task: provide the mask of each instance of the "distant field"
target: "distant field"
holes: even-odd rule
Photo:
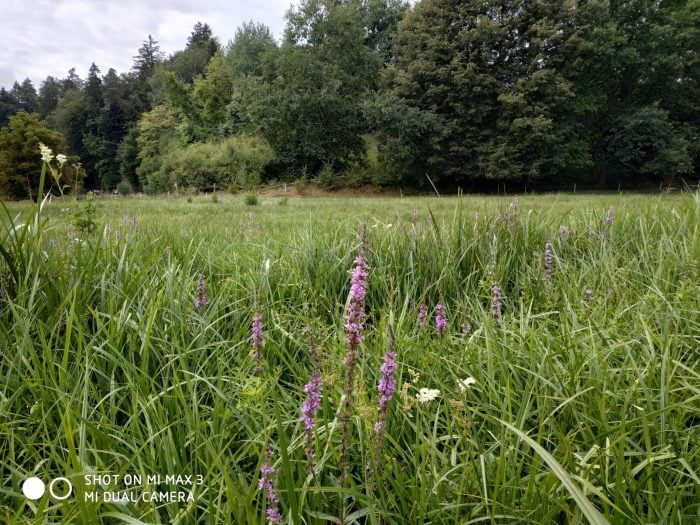
[[[700,512],[700,195],[557,194],[511,197],[262,197],[259,206],[246,206],[243,196],[172,198],[98,198],[91,216],[84,201],[55,200],[44,208],[39,222],[2,236],[6,256],[0,260],[0,464],[0,514],[7,523],[266,523],[266,507],[276,508],[285,523],[563,523],[699,523]],[[365,339],[360,345],[345,451],[342,440],[349,276],[363,236],[367,265]],[[395,335],[396,381],[381,439],[377,437],[380,365],[390,343],[390,326]],[[322,398],[309,443],[301,418],[304,388],[313,372],[310,338],[319,352]],[[48,496],[31,502],[22,495],[22,482],[32,474],[46,481],[65,475],[74,491],[64,502]],[[256,360],[250,327],[256,312],[262,317],[263,349]],[[258,487],[264,462],[280,502],[275,506]],[[191,493],[185,501],[152,501],[143,495],[159,491]],[[30,204],[7,203],[14,224],[25,224]],[[85,474],[117,475],[112,485],[87,486]],[[441,336],[434,325],[438,302],[444,304],[448,329]],[[145,483],[146,475],[193,475],[155,486]],[[105,501],[108,492],[133,494],[134,501]],[[433,400],[416,399],[421,388],[440,390]],[[126,474],[143,474],[143,483],[127,487]],[[422,304],[427,307],[426,327],[418,322]]]

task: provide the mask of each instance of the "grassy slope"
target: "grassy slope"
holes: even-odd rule
[[[509,198],[292,199],[282,207],[271,197],[255,208],[244,207],[241,197],[178,199],[105,199],[98,201],[99,233],[68,242],[66,203],[55,202],[47,208],[48,226],[11,299],[0,307],[0,467],[0,505],[12,523],[221,523],[264,523],[264,502],[256,488],[264,449],[269,445],[277,462],[282,512],[296,523],[321,523],[325,514],[376,523],[584,523],[583,511],[542,453],[550,455],[610,523],[691,523],[700,519],[698,464],[700,301],[699,196],[548,195],[521,197],[518,219],[505,219]],[[369,330],[360,356],[351,457],[352,478],[345,488],[337,482],[339,438],[337,414],[342,388],[344,347],[343,316],[359,223],[367,224],[367,255],[371,268],[367,300]],[[81,472],[203,475],[192,504],[83,504]],[[299,412],[311,366],[307,342],[312,333],[321,351],[324,396],[316,442],[319,475],[309,476]],[[386,438],[380,451],[374,447],[378,368],[387,346],[387,323],[391,323],[397,336],[399,391],[391,406]],[[45,480],[57,475],[73,476],[78,499],[27,503],[21,495],[21,480],[34,471]],[[443,293],[451,329],[444,339],[418,329],[415,316],[422,301],[433,307]],[[257,308],[265,322],[265,372],[254,378],[248,326]],[[505,323],[498,325],[491,319],[491,288],[495,279],[503,289]],[[204,273],[210,302],[202,312],[194,312],[198,272]],[[440,388],[440,399],[423,405],[412,402],[418,387]],[[554,271],[550,281],[544,279],[543,250],[548,238],[553,243]],[[471,375],[477,380],[472,390],[460,393],[456,382]],[[505,422],[527,433],[541,448],[537,451]],[[606,228],[605,213],[615,206],[614,224]],[[461,324],[471,323],[471,334],[462,336]],[[12,204],[11,213],[21,213],[27,205]],[[563,241],[559,232],[563,224],[571,231]],[[587,304],[582,297],[589,287],[593,298]]]

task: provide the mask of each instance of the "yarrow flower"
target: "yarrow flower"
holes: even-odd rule
[[[62,166],[67,162],[67,158],[65,154],[58,154],[57,156],[56,154],[56,159],[60,164]]]
[[[261,476],[258,482],[258,489],[264,492],[267,498],[267,505],[266,513],[268,520],[274,523],[281,523],[283,518],[279,511],[279,498],[276,491],[273,479],[277,469],[271,466],[270,462],[272,454],[270,450],[265,451],[265,461],[261,469]]]
[[[424,403],[434,400],[440,395],[440,390],[436,389],[421,388],[416,395],[417,402]]]
[[[394,373],[397,367],[396,359],[394,335],[390,328],[389,334],[390,340],[389,349],[385,354],[383,358],[383,362],[380,368],[381,376],[378,385],[378,390],[381,395],[379,401],[379,417],[374,427],[377,434],[377,441],[381,441],[384,428],[385,427],[388,413],[388,405],[395,391],[396,385],[396,381],[394,377]]]
[[[472,377],[467,378],[458,382],[458,387],[461,392],[465,392],[469,389],[475,384],[476,384],[476,380]]]
[[[198,285],[198,297],[195,304],[196,309],[200,311],[207,305],[209,301],[206,292],[206,287],[203,273],[200,273]]]
[[[436,311],[435,323],[437,332],[441,337],[446,333],[447,327],[446,309],[442,299],[442,297],[439,302],[435,307]]]
[[[50,163],[53,159],[53,153],[51,149],[42,143],[40,143],[39,146],[40,150],[40,154],[43,162]]]
[[[309,382],[305,385],[303,391],[308,395],[301,407],[302,419],[304,426],[306,441],[306,450],[307,456],[310,462],[314,459],[315,455],[312,448],[313,440],[313,432],[315,428],[315,417],[320,408],[322,399],[322,385],[319,367],[319,357],[312,339],[310,342],[310,350],[313,361],[313,371]]]
[[[501,310],[501,303],[502,295],[501,290],[498,284],[495,281],[493,285],[492,296],[492,313],[494,320],[498,323],[502,323]]]
[[[255,356],[256,366],[253,371],[256,374],[262,371],[262,357],[263,335],[263,325],[261,313],[257,312],[256,313],[253,318],[251,326],[251,334],[252,345],[255,350]]]
[[[421,330],[425,329],[427,325],[427,316],[428,308],[426,304],[422,303],[419,308],[418,316],[418,320],[419,326]]]

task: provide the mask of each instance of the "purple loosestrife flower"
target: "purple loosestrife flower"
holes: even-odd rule
[[[313,371],[309,382],[305,385],[303,389],[307,396],[301,407],[302,416],[302,420],[304,424],[306,447],[306,451],[309,462],[313,462],[315,455],[312,447],[313,443],[314,431],[316,425],[315,421],[315,417],[321,406],[322,398],[322,385],[319,368],[319,356],[312,339],[310,342],[310,350],[313,362]]]
[[[442,337],[446,332],[448,325],[447,326],[446,309],[441,296],[439,303],[435,307],[436,311],[435,324],[438,335]]]
[[[423,330],[426,328],[427,324],[427,316],[428,308],[426,304],[422,303],[419,308],[418,317],[418,321],[420,329]]]
[[[544,257],[545,269],[545,274],[547,279],[551,278],[552,262],[552,246],[550,241],[548,240],[545,245]]]
[[[252,372],[256,374],[262,371],[262,357],[263,335],[263,326],[262,317],[260,313],[257,311],[253,318],[251,326],[251,333],[252,345],[255,351],[255,359],[256,365]]]
[[[346,469],[346,455],[349,444],[350,432],[349,423],[350,415],[349,411],[353,404],[353,396],[358,348],[364,338],[363,334],[365,317],[364,307],[368,272],[369,268],[364,257],[364,233],[362,243],[358,256],[354,260],[354,267],[351,274],[351,283],[349,295],[349,306],[347,311],[345,328],[346,332],[345,381],[344,395],[341,410],[342,431],[341,436],[341,445],[339,455],[339,467],[341,474],[341,480],[345,481]]]
[[[207,305],[209,301],[206,292],[206,287],[203,273],[200,273],[199,277],[198,288],[198,297],[195,304],[196,310],[200,311]]]
[[[135,214],[133,214],[132,217],[131,226],[133,230],[136,230],[137,228],[137,219]]]
[[[471,333],[472,327],[470,323],[469,322],[465,322],[462,326],[462,330],[463,336],[467,336]]]
[[[279,511],[279,498],[276,491],[273,479],[277,469],[270,465],[270,462],[272,454],[270,450],[265,451],[265,461],[261,469],[261,476],[258,482],[258,489],[264,492],[267,499],[267,506],[266,513],[268,520],[274,523],[281,523],[283,518]]]
[[[611,206],[608,211],[607,213],[605,223],[606,221],[607,226],[611,226],[613,222],[615,212],[614,207]]]
[[[501,310],[501,305],[502,295],[501,290],[498,284],[495,281],[493,285],[492,296],[492,313],[494,320],[498,323],[502,323]]]
[[[389,327],[389,334],[390,340],[389,349],[385,354],[383,358],[383,362],[380,368],[381,377],[378,383],[378,390],[381,395],[379,401],[379,416],[377,421],[374,426],[375,431],[377,434],[377,444],[381,443],[383,436],[383,432],[386,424],[388,413],[388,406],[396,388],[396,381],[394,377],[394,373],[397,367],[395,348],[395,342],[393,332]]]
[[[569,231],[569,230],[566,225],[562,225],[560,229],[560,241],[563,242],[565,241],[568,235]]]

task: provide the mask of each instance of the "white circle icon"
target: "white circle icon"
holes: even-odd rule
[[[36,477],[30,477],[23,482],[22,489],[23,493],[27,499],[32,500],[38,500],[44,495],[45,491],[45,484],[40,478]]]
[[[71,495],[73,487],[71,482],[67,478],[63,477],[57,477],[52,480],[49,485],[49,492],[52,497],[56,500],[60,501],[65,500]],[[57,495],[54,489],[54,485],[58,482],[63,482],[67,487],[65,494]]]

